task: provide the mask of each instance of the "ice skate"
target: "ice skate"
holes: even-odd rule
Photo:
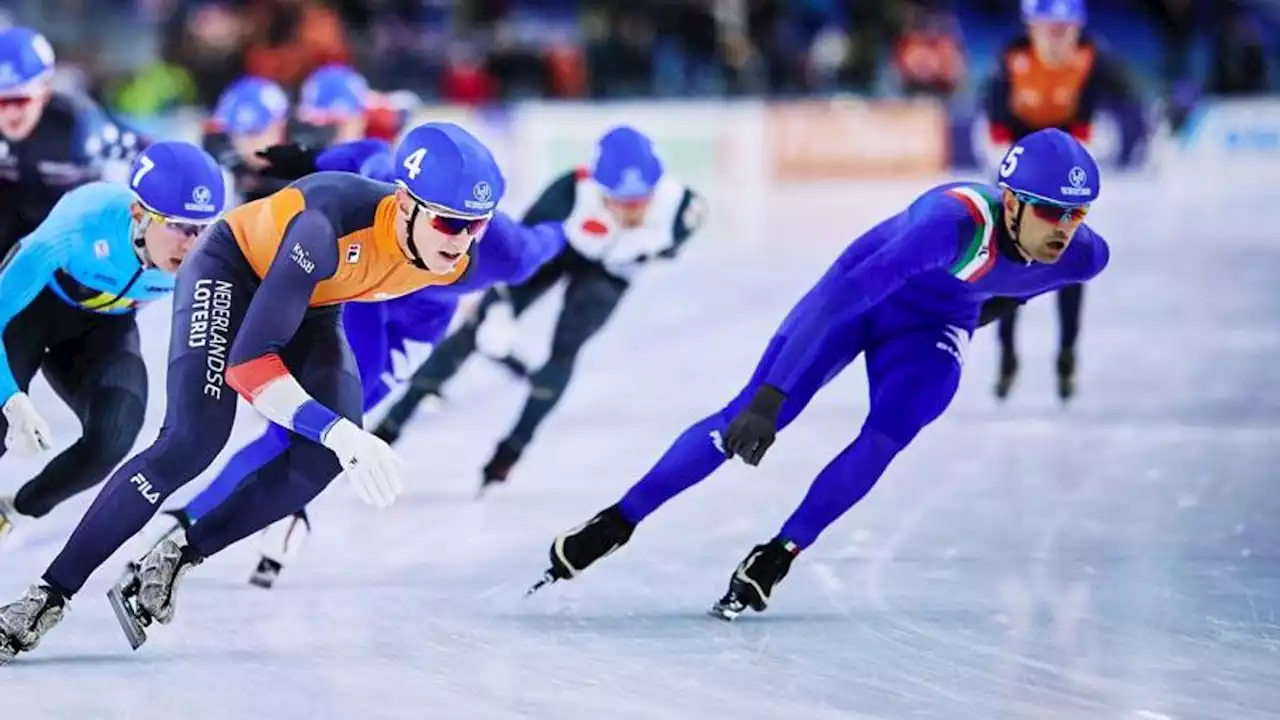
[[[390,417],[385,417],[373,430],[374,435],[389,444],[395,444],[401,436],[403,425]],[[414,412],[422,411],[429,413],[437,413],[443,408],[444,402],[443,395],[437,390],[428,390],[423,396]]]
[[[261,559],[249,580],[250,584],[265,589],[270,589],[277,580],[282,569],[296,559],[310,533],[309,520],[304,510],[275,522],[260,533],[260,545]]]
[[[507,354],[500,356],[492,356],[489,358],[506,370],[515,380],[529,380],[531,371],[527,363],[514,355]]]
[[[67,599],[44,584],[35,584],[30,587],[21,599],[0,607],[0,666],[9,662],[19,653],[34,650],[45,634],[61,620],[66,611]]]
[[[795,556],[796,551],[793,545],[776,538],[769,542],[755,547],[736,569],[731,577],[728,592],[708,611],[711,616],[731,622],[747,608],[760,612],[766,609],[775,585],[785,577]]]
[[[5,496],[7,497],[0,497],[0,542],[3,542],[12,532],[19,516],[13,502],[13,497]]]
[[[185,542],[172,538],[166,538],[136,563],[131,563],[125,574],[107,594],[120,624],[134,650],[146,641],[145,629],[154,621],[165,625],[172,620],[175,610],[177,584],[186,572],[203,561]]]
[[[1064,402],[1070,400],[1075,393],[1076,387],[1075,379],[1076,365],[1076,358],[1073,348],[1064,348],[1060,353],[1057,360],[1057,386],[1059,398]]]
[[[497,446],[492,457],[484,467],[482,471],[482,480],[478,495],[483,495],[492,485],[505,482],[514,466],[521,456],[521,450],[505,440],[504,441]]]
[[[540,581],[530,588],[528,595],[548,584],[572,578],[600,559],[610,554],[628,542],[636,526],[625,517],[616,504],[600,512],[586,523],[570,530],[555,538],[549,552],[550,566]]]

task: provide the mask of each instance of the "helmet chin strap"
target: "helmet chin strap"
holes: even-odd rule
[[[413,239],[414,235],[414,230],[421,208],[422,207],[415,201],[409,217],[406,222],[406,239],[405,244],[410,256],[410,263],[421,270],[429,270]]]
[[[1024,256],[1028,264],[1033,262],[1031,253],[1021,244],[1019,236],[1021,228],[1021,224],[1027,203],[1018,199],[1018,209],[1014,219],[1009,235],[1011,240],[1018,249]]]
[[[145,233],[151,223],[151,217],[144,217],[140,220],[134,222],[134,231],[132,237],[134,247],[140,261],[145,268],[154,268],[158,267],[152,260],[146,248],[145,241]]]

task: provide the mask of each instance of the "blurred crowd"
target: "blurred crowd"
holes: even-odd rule
[[[831,93],[952,95],[974,91],[1004,43],[1020,33],[1018,0],[0,0],[0,12],[45,31],[80,84],[107,104],[134,115],[192,103],[208,106],[234,78],[250,72],[295,87],[312,69],[333,61],[355,64],[378,88],[411,90],[424,98],[470,103],[538,97],[789,95]],[[1262,0],[1109,0],[1090,3],[1089,31],[1114,50],[1152,94],[1200,93],[1240,95],[1274,90],[1278,3]]]

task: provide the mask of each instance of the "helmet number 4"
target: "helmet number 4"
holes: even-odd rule
[[[1007,154],[1001,166],[1000,171],[1001,177],[1008,178],[1016,171],[1018,164],[1019,157],[1023,154],[1025,148],[1019,145],[1012,148]]]
[[[144,176],[155,168],[155,163],[147,155],[143,155],[138,158],[138,167],[131,181],[131,185],[134,189],[138,188]]]
[[[419,148],[407,156],[403,162],[403,166],[408,173],[410,179],[415,179],[422,172],[421,164],[427,152],[426,148]]]

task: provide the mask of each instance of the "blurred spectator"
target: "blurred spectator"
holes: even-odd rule
[[[951,12],[914,3],[907,5],[903,31],[896,45],[894,59],[904,92],[909,95],[921,94],[947,97],[953,94],[964,80],[966,66],[959,24]]]
[[[463,43],[454,43],[451,48],[446,66],[440,80],[439,95],[441,99],[451,102],[469,105],[476,105],[493,100],[497,92],[497,83],[489,73],[478,53]]]
[[[598,18],[600,36],[588,49],[591,96],[599,98],[650,94],[653,88],[654,68],[652,53],[654,30],[648,15],[640,9],[613,10]]]
[[[187,5],[172,17],[166,37],[166,48],[173,61],[185,67],[195,87],[195,92],[202,105],[211,107],[221,92],[243,73],[242,50],[248,27],[242,12],[233,6],[220,3],[208,3],[195,6]]]
[[[1162,34],[1163,46],[1163,67],[1164,79],[1170,88],[1174,88],[1188,78],[1191,73],[1191,52],[1196,30],[1195,8],[1192,0],[1145,0],[1146,5],[1156,19]]]
[[[308,75],[321,66],[330,63],[349,63],[351,58],[344,30],[337,15],[333,10],[316,0],[251,0],[248,11],[249,35],[245,53],[245,72],[274,80],[288,87],[295,87]]]
[[[1232,0],[1221,0],[1217,6],[1217,20],[1214,31],[1210,88],[1213,93],[1221,95],[1247,95],[1267,92],[1269,88],[1267,60],[1258,24],[1251,18],[1239,2]]]

